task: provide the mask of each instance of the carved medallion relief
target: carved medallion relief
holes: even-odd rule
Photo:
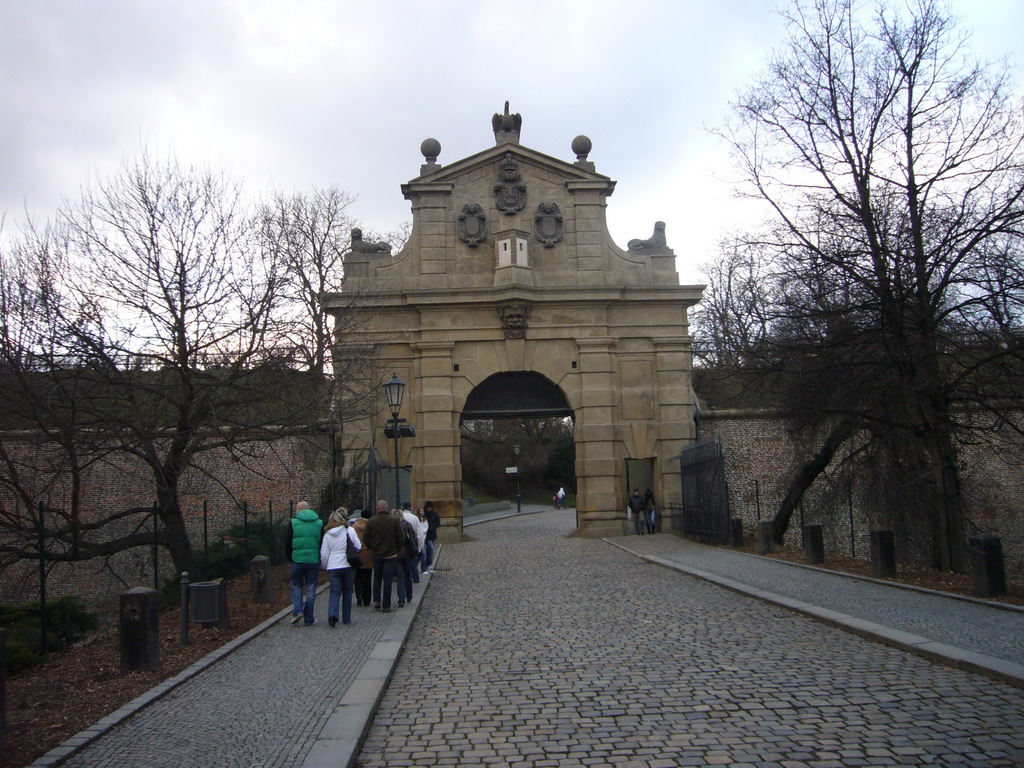
[[[476,203],[467,203],[463,207],[458,219],[459,238],[470,247],[475,247],[486,238],[486,230],[487,224],[486,215],[482,207]]]
[[[536,238],[547,248],[551,248],[562,240],[563,234],[563,217],[556,203],[548,203],[542,202],[538,207],[535,217],[534,233]]]
[[[496,205],[499,210],[508,215],[516,214],[523,209],[526,203],[527,189],[526,185],[521,181],[521,177],[516,160],[511,153],[506,153],[501,165],[498,183],[494,185],[494,189]]]

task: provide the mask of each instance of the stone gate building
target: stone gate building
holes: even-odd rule
[[[627,486],[651,487],[662,505],[680,502],[677,455],[694,436],[694,403],[687,310],[701,298],[702,286],[680,286],[673,250],[667,246],[664,224],[656,223],[652,238],[632,240],[624,250],[610,239],[605,206],[616,185],[588,160],[592,141],[581,135],[570,142],[575,161],[556,159],[519,144],[521,116],[506,111],[493,117],[494,146],[446,166],[439,163],[440,145],[434,138],[422,142],[420,175],[401,186],[414,214],[410,239],[394,256],[386,245],[363,242],[357,230],[345,264],[345,293],[324,296],[324,309],[338,317],[354,302],[367,309],[368,324],[338,343],[381,340],[377,388],[395,373],[408,385],[400,415],[415,427],[415,437],[402,439],[399,465],[409,470],[409,499],[418,504],[431,498],[442,515],[441,541],[457,538],[461,524],[460,420],[501,416],[571,416],[574,421],[578,518],[582,535],[595,536],[622,533]],[[383,433],[390,415],[381,398],[381,411],[346,430],[345,447],[364,454],[371,444],[382,458],[391,456],[392,446]]]

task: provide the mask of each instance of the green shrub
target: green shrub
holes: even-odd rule
[[[247,531],[244,525],[235,525],[217,536],[205,552],[201,547],[193,551],[193,569],[188,572],[191,581],[205,580],[222,577],[227,578],[248,573],[251,559],[258,555],[270,556],[272,564],[285,561],[285,537],[291,533],[289,519],[275,521],[273,527],[272,547],[270,527],[265,520],[257,518],[249,522]]]
[[[6,670],[11,673],[39,664],[44,659],[40,635],[40,605],[38,601],[19,604],[0,604],[0,625],[8,631],[6,651]],[[46,652],[61,650],[71,644],[79,641],[97,628],[98,622],[96,615],[86,610],[76,598],[64,597],[47,602],[46,621]]]
[[[208,548],[198,547],[193,550],[192,565],[188,570],[190,582],[205,581],[220,578],[228,579],[250,573],[250,560],[258,555],[268,555],[274,564],[283,562],[285,558],[285,536],[290,534],[290,519],[275,520],[273,527],[273,546],[271,547],[270,527],[265,520],[257,518],[249,522],[247,531],[243,524],[236,525],[212,538]],[[165,581],[160,590],[158,605],[161,610],[180,603],[180,574],[172,579]],[[246,547],[246,534],[248,534],[248,547]]]

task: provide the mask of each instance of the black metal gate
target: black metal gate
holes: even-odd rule
[[[729,524],[728,496],[722,445],[717,438],[697,442],[680,452],[682,501],[681,507],[671,506],[672,529],[690,537],[709,543],[724,544],[728,542]]]

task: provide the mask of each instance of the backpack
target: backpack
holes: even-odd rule
[[[418,541],[415,531],[409,521],[403,519],[403,530],[405,535],[406,557],[413,559],[419,556]]]

